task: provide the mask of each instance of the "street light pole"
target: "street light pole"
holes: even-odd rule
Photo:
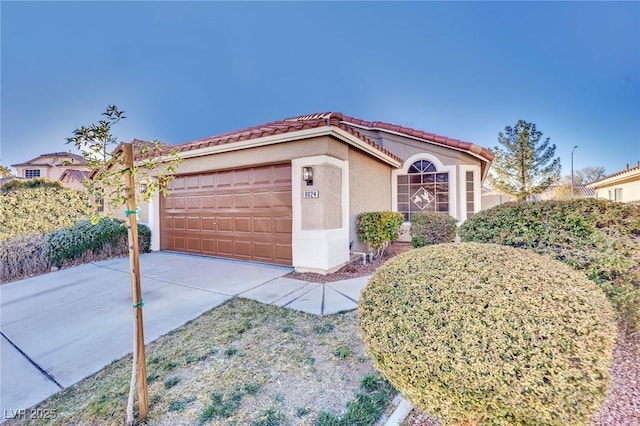
[[[574,164],[573,160],[574,154],[575,149],[579,146],[575,145],[577,146],[574,146],[572,151],[571,154],[571,199],[575,198],[574,197]]]

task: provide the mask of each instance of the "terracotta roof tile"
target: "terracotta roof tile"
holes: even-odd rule
[[[353,135],[374,148],[397,161],[402,163],[402,159],[396,156],[359,132],[355,129],[340,122],[343,116],[339,113],[328,112],[289,118],[282,120],[259,125],[245,129],[208,137],[178,145],[168,145],[166,148],[167,151],[174,149],[183,152],[211,146],[244,141],[280,134],[289,133],[302,130],[322,127],[327,126],[335,126]]]
[[[350,123],[358,126],[362,126],[371,129],[384,130],[401,133],[427,141],[450,147],[459,149],[470,152],[479,156],[488,161],[492,161],[495,157],[489,150],[469,142],[462,141],[411,128],[396,125],[379,121],[373,121],[373,122],[346,116],[343,116],[343,122]]]
[[[208,137],[177,145],[170,145],[166,147],[167,151],[173,149],[182,152],[213,146],[244,141],[281,134],[327,126],[334,126],[354,136],[379,151],[401,163],[404,161],[360,132],[358,126],[373,129],[391,131],[403,134],[429,142],[469,152],[477,155],[487,161],[493,160],[493,155],[485,148],[480,147],[471,143],[441,136],[415,129],[378,121],[372,122],[346,116],[338,112],[323,112],[287,118],[281,120],[255,126],[249,128]]]
[[[67,175],[79,181],[81,181],[89,177],[90,172],[88,171],[83,171],[72,169],[66,169],[62,174],[58,180],[62,180]]]

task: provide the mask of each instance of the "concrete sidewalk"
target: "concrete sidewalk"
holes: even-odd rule
[[[0,413],[6,414],[34,405],[56,392],[77,382],[130,352],[132,337],[132,313],[128,257],[78,266],[0,286]],[[241,297],[318,315],[325,315],[356,308],[360,291],[366,284],[368,276],[324,285],[285,278],[290,268],[163,252],[141,255],[141,278],[144,302],[145,339],[148,343],[234,297]]]

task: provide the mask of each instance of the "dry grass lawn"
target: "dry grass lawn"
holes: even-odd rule
[[[373,424],[364,417],[379,416],[388,405],[393,392],[376,375],[357,330],[357,315],[355,311],[328,316],[323,318],[243,299],[234,299],[175,330],[147,346],[147,372],[149,383],[150,412],[147,425],[288,425]],[[58,418],[46,424],[70,425],[124,425],[132,356],[128,356],[113,363],[94,375],[38,404],[38,408],[55,410]],[[348,403],[355,399],[363,404],[350,404],[349,419],[344,418]],[[13,420],[12,424],[30,424]]]

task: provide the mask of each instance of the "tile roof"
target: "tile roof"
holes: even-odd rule
[[[617,172],[613,173],[593,182],[592,182],[587,185],[593,186],[597,186],[597,184],[606,180],[613,178],[619,177],[625,174],[635,174],[635,172],[640,171],[640,161],[637,166],[630,167],[629,168],[627,164],[627,168]]]
[[[398,133],[412,137],[431,143],[468,152],[476,155],[489,162],[494,159],[494,155],[486,148],[471,143],[415,129],[379,121],[367,121],[347,116],[343,116],[342,121],[358,126],[361,126],[366,128],[393,132]]]
[[[346,116],[338,112],[323,112],[293,117],[256,126],[245,129],[208,137],[177,145],[166,146],[167,148],[181,152],[270,136],[326,126],[335,126],[345,131],[388,156],[402,163],[402,159],[393,154],[360,132],[359,128],[373,129],[398,133],[427,142],[459,150],[473,154],[488,162],[492,161],[495,156],[487,149],[474,144],[410,128],[395,125],[379,121],[372,122]]]
[[[60,180],[61,180],[67,175],[79,181],[81,181],[89,177],[90,173],[89,171],[83,171],[72,169],[66,169],[62,174],[59,179]]]
[[[340,122],[339,118],[342,114],[328,113],[330,115],[319,114],[309,115],[303,120],[294,120],[286,119],[255,126],[245,129],[226,133],[219,135],[204,138],[191,142],[175,145],[167,146],[167,149],[183,152],[203,148],[237,142],[261,138],[281,134],[290,133],[307,129],[326,127],[332,126],[337,127],[352,135],[384,154],[401,163],[404,161],[359,132],[355,129]]]
[[[34,158],[23,163],[16,164],[12,164],[12,167],[21,166],[52,166],[48,163],[35,163],[35,161],[45,157],[55,157],[70,158],[74,161],[74,165],[85,165],[86,161],[83,157],[77,154],[69,152],[57,152],[53,153],[42,154]]]

